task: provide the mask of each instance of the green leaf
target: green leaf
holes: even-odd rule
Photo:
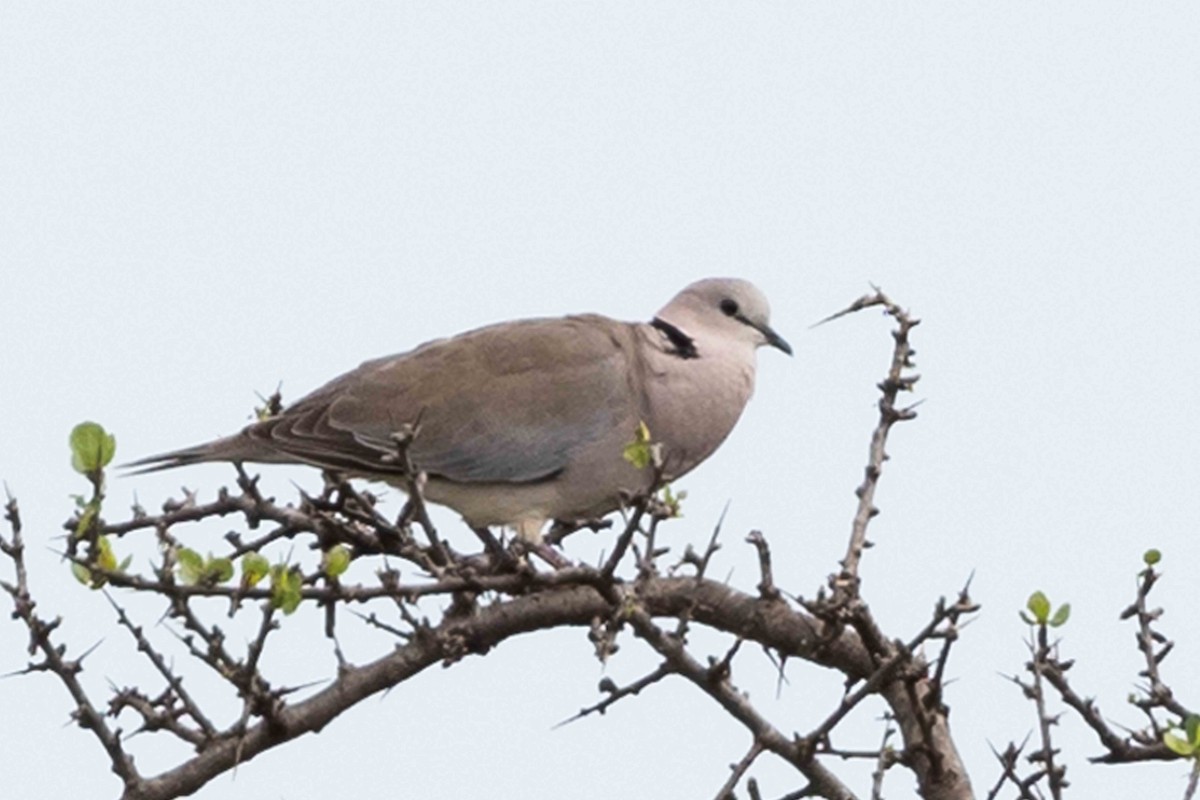
[[[86,475],[97,472],[109,464],[115,455],[115,437],[98,424],[93,422],[84,422],[75,426],[70,435],[69,442],[72,455],[72,467],[78,472]]]
[[[91,586],[91,572],[84,566],[77,562],[72,562],[71,567],[72,575],[82,584],[86,586]]]
[[[96,520],[100,508],[99,503],[95,501],[91,501],[84,506],[76,524],[75,533],[76,538],[81,538],[85,536]]]
[[[1062,626],[1068,621],[1070,614],[1070,603],[1065,603],[1056,610],[1053,616],[1049,621],[1049,625],[1056,628]]]
[[[1146,551],[1143,556],[1144,563],[1148,566],[1153,566],[1160,562],[1162,556],[1161,551],[1152,548]]]
[[[195,551],[188,548],[180,548],[176,553],[176,557],[179,581],[187,585],[196,585],[213,586],[230,580],[234,574],[234,567],[230,558],[214,557],[211,553],[203,557]]]
[[[96,539],[95,548],[91,554],[93,560],[89,562],[94,566],[95,570],[78,562],[72,562],[71,567],[72,573],[79,582],[93,589],[99,589],[107,583],[106,575],[100,573],[111,573],[123,571],[131,559],[127,559],[119,565],[108,537],[102,536]]]
[[[322,571],[329,577],[335,579],[345,573],[351,562],[351,552],[346,546],[339,544],[332,548],[324,554],[322,561]]]
[[[109,572],[115,572],[117,568],[118,564],[116,557],[109,540],[107,536],[100,536],[96,541],[98,553],[95,564],[103,570]]]
[[[1026,608],[1029,610],[1038,624],[1045,624],[1050,615],[1050,602],[1044,593],[1040,591],[1035,591],[1028,599]]]
[[[214,584],[224,583],[232,578],[234,574],[234,569],[232,561],[228,558],[214,558],[210,555],[205,565],[205,583]]]
[[[664,505],[667,509],[671,518],[678,518],[682,517],[682,502],[687,496],[687,491],[682,491],[676,494],[672,491],[670,485],[666,485],[662,487],[661,498]]]
[[[1192,757],[1196,754],[1197,748],[1196,746],[1168,731],[1163,734],[1163,742],[1168,749],[1180,756],[1185,757]]]
[[[1200,747],[1200,716],[1194,715],[1189,715],[1185,721],[1184,728],[1188,741],[1195,747]]]
[[[1037,624],[1037,620],[1029,616],[1024,610],[1019,610],[1019,616],[1026,624],[1031,625]]]
[[[271,605],[289,616],[298,608],[302,600],[302,578],[299,572],[285,565],[277,565],[271,568]]]
[[[259,553],[246,553],[241,559],[242,579],[242,587],[247,588],[255,587],[269,572],[271,568],[268,560]]]
[[[180,548],[176,553],[177,570],[180,581],[187,585],[193,585],[199,583],[205,575],[205,562],[203,557],[195,551],[188,548]]]
[[[635,439],[625,446],[623,452],[624,459],[638,469],[643,469],[651,463],[652,455],[650,432],[643,420],[635,432]]]

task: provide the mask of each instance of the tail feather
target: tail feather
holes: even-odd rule
[[[254,442],[241,434],[177,450],[146,457],[122,464],[119,468],[130,476],[156,472],[200,463],[224,461],[229,462],[259,461],[264,460],[262,454],[255,452]]]

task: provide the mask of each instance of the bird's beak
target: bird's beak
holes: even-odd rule
[[[781,336],[768,326],[764,324],[765,325],[755,326],[764,336],[767,344],[780,350],[790,356],[793,356],[793,349]]]
[[[765,344],[769,345],[778,349],[790,356],[793,355],[792,347],[777,333],[768,325],[764,323],[755,321],[739,313],[734,317],[739,321],[753,328],[761,333],[765,338]]]

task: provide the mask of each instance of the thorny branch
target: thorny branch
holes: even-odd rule
[[[1053,732],[1063,712],[1052,712],[1046,687],[1051,688],[1065,707],[1075,713],[1095,734],[1104,752],[1091,758],[1094,763],[1116,764],[1180,759],[1165,743],[1164,734],[1172,727],[1184,728],[1184,721],[1196,714],[1178,700],[1162,676],[1162,664],[1175,644],[1156,628],[1163,611],[1149,607],[1149,594],[1161,576],[1149,561],[1139,575],[1135,599],[1120,615],[1121,620],[1135,619],[1137,625],[1136,642],[1147,666],[1138,673],[1146,682],[1128,702],[1142,712],[1146,720],[1144,727],[1130,730],[1105,719],[1094,699],[1081,696],[1069,682],[1068,673],[1074,664],[1073,660],[1064,660],[1059,653],[1060,642],[1049,640],[1050,624],[1044,621],[1034,623],[1028,646],[1031,657],[1025,668],[1032,680],[1026,681],[1015,675],[1011,679],[1034,704],[1041,746],[1024,757],[1032,766],[1027,774],[1021,775],[1019,764],[1025,745],[1010,743],[1003,753],[993,751],[1001,766],[1001,775],[988,797],[998,797],[1003,786],[1012,785],[1019,799],[1040,797],[1039,786],[1045,783],[1052,797],[1061,798],[1068,784],[1053,741]],[[1196,778],[1200,773],[1195,765],[1184,798],[1194,796]]]
[[[854,793],[797,741],[790,739],[767,721],[725,677],[706,668],[689,654],[679,639],[666,633],[654,623],[650,615],[643,610],[632,607],[628,612],[628,618],[638,635],[669,662],[674,670],[707,694],[750,731],[756,743],[792,764],[809,779],[811,793],[836,800],[852,800]]]
[[[186,656],[211,670],[240,701],[240,712],[231,719],[214,719],[208,699],[185,691],[180,668],[112,596],[118,621],[164,683],[160,690],[117,689],[103,714],[78,680],[83,658],[66,659],[66,646],[53,640],[57,623],[38,619],[29,592],[16,501],[8,503],[9,537],[0,536],[0,548],[14,566],[16,582],[4,585],[40,659],[28,669],[56,674],[73,698],[75,719],[99,738],[124,786],[122,800],[178,798],[265,751],[323,727],[361,700],[410,679],[428,667],[487,652],[513,635],[560,626],[585,626],[602,661],[615,654],[618,633],[628,627],[663,659],[658,668],[624,687],[601,683],[605,696],[570,719],[599,714],[657,682],[678,677],[689,682],[747,729],[752,742],[716,795],[730,798],[744,779],[753,798],[762,796],[749,771],[768,752],[795,766],[805,783],[784,797],[855,798],[856,794],[826,763],[843,758],[871,758],[877,763],[870,794],[879,798],[885,771],[898,763],[913,771],[923,798],[961,800],[973,794],[949,732],[942,679],[962,619],[977,609],[963,590],[955,603],[939,602],[928,624],[906,641],[885,635],[862,598],[858,572],[891,426],[916,415],[895,405],[899,391],[912,390],[910,331],[918,322],[877,290],[842,313],[879,305],[897,322],[891,366],[880,386],[880,414],[842,568],[816,601],[793,601],[778,588],[767,538],[755,530],[747,539],[758,555],[760,579],[754,594],[740,592],[706,575],[719,549],[720,522],[702,554],[688,549],[674,566],[661,567],[669,549],[656,542],[657,527],[677,513],[677,500],[651,492],[632,498],[611,551],[597,567],[559,562],[540,553],[555,569],[536,569],[516,541],[506,546],[489,531],[479,530],[480,550],[461,553],[439,536],[424,506],[422,475],[406,460],[408,444],[420,433],[419,421],[396,433],[396,457],[405,463],[407,501],[394,522],[383,516],[377,497],[330,473],[319,496],[301,495],[299,505],[282,505],[260,492],[257,480],[238,468],[236,492],[222,490],[213,502],[199,503],[192,492],[152,515],[137,507],[129,520],[109,524],[98,516],[87,524],[88,549],[74,547],[81,521],[69,520],[67,559],[85,569],[91,584],[163,599],[169,626]],[[338,668],[325,684],[307,689],[280,686],[264,672],[262,657],[292,604],[324,607],[326,634],[333,637],[336,609],[361,605],[360,623],[394,636],[394,647],[372,661],[350,664],[332,642]],[[754,706],[733,682],[745,642],[755,642],[780,662],[797,658],[846,675],[846,692],[806,735],[789,735]],[[133,713],[139,730],[187,741],[196,755],[155,777],[136,772],[117,718]],[[205,563],[201,577],[184,578],[181,526],[237,515],[255,536],[227,533],[226,550]],[[880,747],[836,748],[830,739],[843,720],[872,697],[882,698],[889,722]],[[141,533],[152,534],[161,559],[148,574],[132,572],[98,559],[101,538],[125,544]],[[224,625],[210,621],[205,598],[224,598],[231,624],[256,606],[261,616],[247,645],[234,647]],[[699,657],[690,651],[687,637],[692,624],[730,633],[734,642],[723,654]],[[573,520],[557,522],[546,541],[555,546],[576,530],[604,530],[607,521]],[[351,572],[332,574],[324,559],[314,565],[308,553],[326,554],[338,548],[349,554]],[[268,554],[276,561],[269,574],[251,578],[245,559]],[[933,675],[918,649],[937,639],[943,642]],[[243,569],[240,579],[223,580],[222,558]],[[895,751],[887,745],[893,724],[903,744]],[[657,619],[676,620],[672,630]]]
[[[851,598],[857,597],[859,590],[859,566],[864,550],[871,545],[867,538],[867,528],[871,519],[879,513],[873,502],[876,489],[887,459],[886,446],[888,435],[894,423],[915,419],[916,413],[913,407],[897,408],[896,401],[900,391],[911,392],[921,376],[907,373],[915,366],[911,358],[917,353],[909,343],[909,332],[921,322],[892,300],[877,287],[872,287],[875,292],[860,298],[845,309],[821,321],[821,324],[870,307],[882,307],[887,315],[897,320],[897,327],[893,332],[894,345],[891,362],[885,379],[878,385],[881,395],[879,402],[880,417],[871,438],[868,462],[862,482],[856,490],[858,505],[853,521],[848,550],[842,562],[842,570],[834,586],[835,590]]]
[[[15,583],[0,582],[0,586],[11,596],[14,606],[14,616],[24,623],[30,635],[28,650],[30,656],[41,656],[41,660],[30,662],[25,672],[49,672],[57,676],[71,696],[75,706],[72,716],[81,727],[91,730],[109,757],[113,770],[122,781],[127,791],[140,783],[140,777],[134,768],[133,761],[122,746],[120,730],[111,728],[103,715],[93,704],[78,677],[83,668],[83,657],[67,660],[64,650],[52,642],[52,635],[62,622],[59,618],[49,622],[36,614],[36,604],[29,591],[27,570],[25,566],[21,519],[15,498],[9,496],[5,508],[5,518],[10,527],[11,535],[6,541],[0,536],[0,551],[14,562],[17,579]]]

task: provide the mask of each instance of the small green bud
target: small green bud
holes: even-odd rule
[[[270,571],[270,565],[267,558],[258,553],[246,553],[241,559],[242,579],[242,588],[250,588],[256,586]]]
[[[1054,613],[1048,624],[1052,627],[1060,627],[1068,621],[1070,614],[1070,603],[1064,603]]]
[[[636,429],[634,440],[625,446],[623,452],[624,459],[638,469],[643,469],[651,463],[653,456],[650,432],[643,420]]]
[[[1027,602],[1026,608],[1032,615],[1037,624],[1045,624],[1049,618],[1050,612],[1050,602],[1044,593],[1040,591],[1035,591],[1029,598]]]
[[[205,572],[204,558],[197,552],[188,548],[180,548],[176,553],[177,573],[180,581],[187,585],[194,585],[200,583],[204,576]]]
[[[90,421],[77,424],[70,433],[69,441],[72,457],[72,467],[78,472],[85,475],[93,474],[101,470],[110,463],[115,454],[115,436],[106,432],[101,425]]]
[[[271,605],[280,610],[286,615],[294,613],[302,601],[302,578],[299,572],[286,565],[280,564],[271,568]]]
[[[322,571],[329,577],[335,579],[345,573],[351,562],[351,552],[346,546],[339,544],[332,548],[324,554],[322,561]]]

